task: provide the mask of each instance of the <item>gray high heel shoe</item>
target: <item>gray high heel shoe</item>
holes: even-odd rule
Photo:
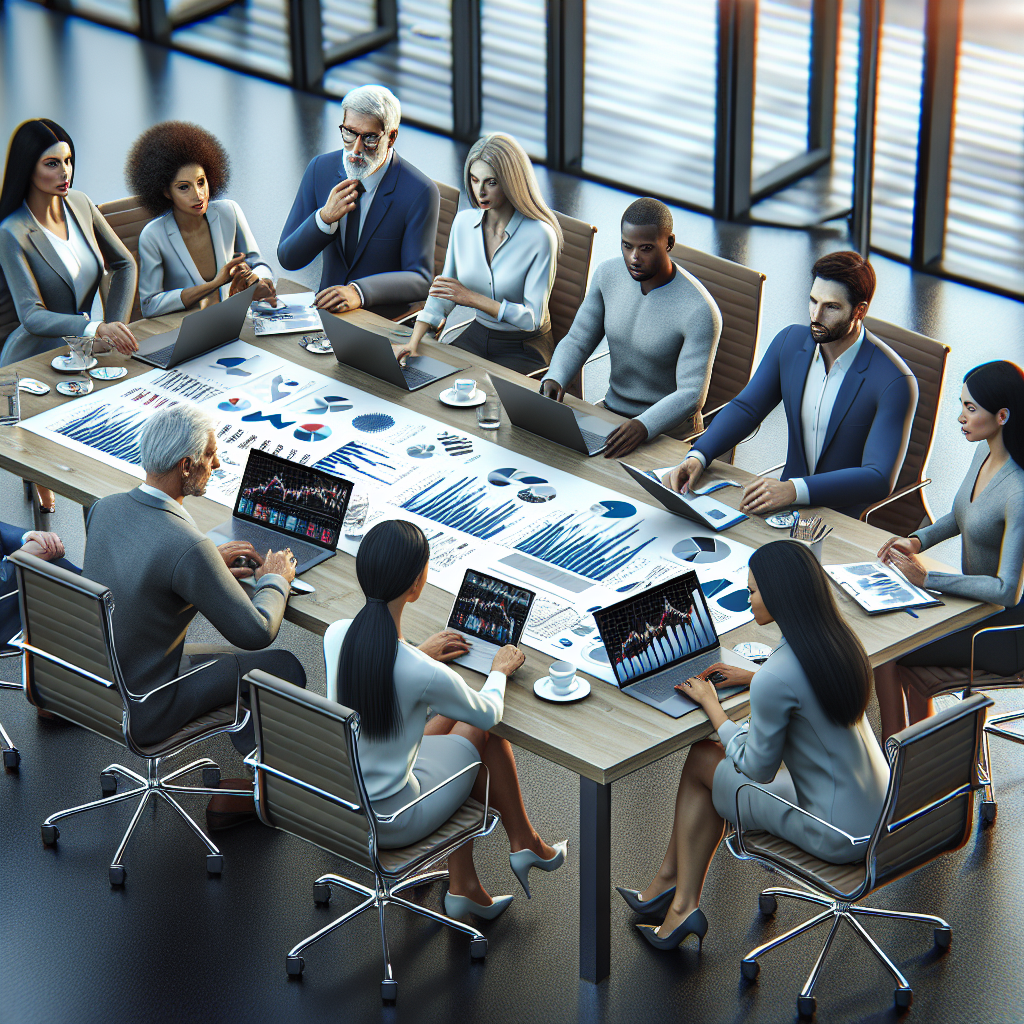
[[[520,883],[528,899],[531,898],[528,881],[529,869],[535,867],[547,872],[555,871],[565,862],[567,851],[567,839],[552,846],[556,852],[552,858],[545,859],[528,849],[515,852],[509,854],[510,867]]]
[[[482,905],[463,896],[446,891],[444,898],[444,906],[446,914],[453,918],[461,918],[471,913],[482,919],[489,920],[495,919],[503,913],[513,901],[514,897],[510,895],[494,897],[491,905]]]

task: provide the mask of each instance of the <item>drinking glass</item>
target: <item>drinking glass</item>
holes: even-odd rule
[[[4,426],[17,424],[20,420],[19,377],[18,372],[7,369],[0,369],[0,425]]]
[[[488,392],[483,403],[476,408],[478,426],[483,429],[494,430],[499,429],[501,422],[501,402],[497,395]]]
[[[94,341],[94,337],[66,337],[65,340],[69,347],[69,355],[66,360],[67,368],[85,369],[91,360]]]

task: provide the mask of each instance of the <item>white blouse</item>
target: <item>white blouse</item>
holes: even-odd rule
[[[529,219],[517,210],[506,227],[504,237],[488,264],[483,233],[484,210],[470,209],[457,214],[453,222],[442,276],[456,279],[466,288],[501,303],[497,319],[479,310],[475,311],[476,319],[491,330],[535,332],[547,327],[550,321],[548,303],[554,282],[558,252],[557,235],[545,221]],[[450,314],[456,304],[429,296],[417,319],[435,327]]]

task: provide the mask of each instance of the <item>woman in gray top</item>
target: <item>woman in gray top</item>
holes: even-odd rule
[[[968,442],[981,444],[957,493],[952,511],[908,538],[890,538],[879,552],[880,559],[896,567],[916,586],[1004,606],[1005,611],[945,637],[875,671],[884,740],[909,724],[934,714],[931,691],[917,674],[902,669],[914,666],[969,667],[972,636],[981,627],[1024,624],[1024,400],[1024,371],[1009,361],[995,361],[977,366],[965,376],[958,421]],[[977,642],[976,669],[1010,677],[1024,668],[1024,634],[1023,630],[987,635]],[[928,572],[916,556],[919,552],[959,534],[962,541],[962,574]]]
[[[756,674],[719,663],[676,688],[702,705],[721,742],[706,740],[690,748],[677,794],[673,828],[664,860],[654,880],[642,891],[618,888],[629,906],[639,913],[665,915],[661,925],[637,924],[645,938],[658,949],[674,948],[691,932],[702,940],[709,924],[698,906],[706,874],[727,820],[735,823],[738,790],[745,827],[767,830],[826,860],[840,864],[863,858],[865,845],[879,816],[889,779],[888,765],[864,715],[871,689],[871,669],[865,650],[838,611],[827,577],[807,547],[795,541],[777,541],[752,553],[748,581],[752,611],[759,626],[777,621],[784,638]],[[707,676],[721,672],[723,685],[750,683],[750,722],[742,728],[728,719]]]

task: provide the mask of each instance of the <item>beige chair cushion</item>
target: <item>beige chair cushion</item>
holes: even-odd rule
[[[221,729],[232,724],[235,716],[235,704],[231,703],[212,710],[187,723],[175,733],[158,743],[146,746],[136,744],[145,757],[158,757],[169,751],[189,743],[212,731]]]
[[[953,668],[941,666],[915,666],[902,668],[906,672],[912,674],[920,687],[931,695],[967,689],[971,682],[969,668]],[[1008,688],[1024,685],[1024,670],[1015,676],[1003,677],[989,673],[975,672],[973,682],[973,690]]]
[[[564,245],[558,257],[555,278],[549,302],[549,309],[553,339],[556,344],[567,334],[586,292],[589,276],[594,237],[597,228],[584,221],[553,211],[563,233]]]
[[[470,797],[438,830],[416,843],[407,847],[382,850],[378,851],[378,860],[383,870],[388,876],[399,877],[419,862],[427,858],[432,851],[457,839],[465,833],[467,837],[481,827],[484,822],[484,806]]]
[[[765,858],[815,886],[824,886],[841,894],[852,894],[863,885],[866,872],[865,862],[838,865],[827,862],[810,854],[793,844],[766,831],[744,831],[743,836],[744,845],[750,853]]]

